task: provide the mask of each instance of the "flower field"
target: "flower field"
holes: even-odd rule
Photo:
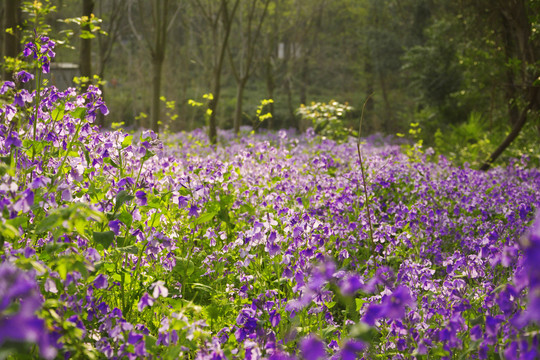
[[[534,359],[540,357],[540,219],[534,219],[540,204],[540,170],[526,167],[526,158],[488,172],[455,167],[443,158],[407,157],[391,141],[375,137],[367,138],[361,145],[368,201],[355,142],[338,143],[319,137],[311,130],[301,136],[287,131],[238,137],[227,131],[220,132],[220,146],[213,148],[202,131],[158,137],[153,133],[100,132],[92,123],[98,111],[108,113],[97,88],[91,86],[86,93],[45,87],[31,93],[20,86],[34,76],[21,71],[18,82],[3,83],[0,93],[13,99],[0,107],[0,262],[0,358],[305,359],[442,359]],[[24,50],[47,72],[53,44],[42,38]]]

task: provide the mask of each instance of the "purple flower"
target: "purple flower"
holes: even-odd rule
[[[135,193],[136,200],[135,198],[136,205],[143,206],[147,205],[147,197],[145,192],[141,190],[140,190]]]
[[[277,327],[279,324],[281,320],[281,316],[276,310],[272,310],[269,314],[269,318],[270,322],[273,327]]]
[[[51,278],[47,278],[44,284],[44,287],[45,291],[50,292],[55,294],[58,293],[58,292],[55,281]]]
[[[198,216],[198,212],[199,208],[194,204],[190,206],[188,215],[192,217],[194,217]]]
[[[165,297],[169,296],[168,295],[168,290],[165,286],[165,284],[163,281],[159,280],[152,285],[153,289],[153,298],[156,299],[160,297],[160,296]]]
[[[362,289],[363,285],[363,284],[360,278],[357,274],[351,274],[348,276],[340,282],[340,288],[343,295],[350,296],[355,294],[358,290]]]
[[[502,321],[502,319],[498,317],[486,316],[486,332],[487,334],[492,336],[496,336],[499,330],[499,325]]]
[[[108,287],[108,283],[106,275],[102,274],[99,274],[96,278],[93,283],[95,288],[100,289],[105,289]]]
[[[471,339],[474,341],[480,340],[482,337],[482,330],[480,325],[475,325],[472,329],[471,327],[470,333]]]
[[[344,360],[354,360],[358,359],[357,354],[362,351],[366,348],[366,344],[361,341],[351,339],[346,342],[341,351],[341,359]]]
[[[13,206],[14,210],[17,211],[21,211],[24,213],[29,212],[34,203],[34,193],[32,190],[26,189],[22,194],[20,198]]]
[[[133,345],[136,344],[143,339],[143,335],[142,334],[138,334],[136,333],[130,332],[128,338],[128,343]]]
[[[179,196],[178,199],[178,204],[179,208],[185,208],[187,206],[188,202],[188,198],[184,196]]]
[[[416,304],[412,297],[408,288],[404,286],[400,285],[394,291],[391,295],[384,295],[380,305],[376,304],[371,304],[368,308],[363,320],[370,325],[374,325],[375,321],[380,318],[388,318],[392,320],[397,320],[402,319],[405,315],[405,309],[407,306],[415,308]]]
[[[138,311],[141,312],[143,311],[146,306],[150,307],[153,305],[154,301],[154,300],[148,293],[144,293],[140,300],[138,304]]]
[[[112,231],[113,231],[116,236],[120,235],[120,228],[121,222],[118,220],[113,220],[109,222],[109,226],[111,230]]]
[[[14,89],[15,87],[15,83],[11,81],[5,81],[0,88],[0,95],[2,95],[6,93],[9,89]]]
[[[117,183],[118,187],[125,187],[126,185],[130,186],[134,185],[135,182],[133,178],[129,177],[126,177],[122,179]],[[102,155],[104,156],[102,157],[109,157],[108,152],[106,149],[107,153],[107,156]]]
[[[16,93],[18,94],[15,94],[13,104],[14,106],[23,107],[25,106],[25,103],[21,94],[20,93]]]
[[[22,142],[19,138],[18,134],[16,132],[12,131],[8,136],[5,141],[5,146],[8,147],[12,146],[15,147],[20,147],[22,146]]]
[[[40,59],[40,61],[42,64],[42,72],[46,74],[50,72],[50,64],[49,60],[46,56],[42,56]]]
[[[14,106],[7,104],[9,105],[5,105],[4,109],[4,113],[5,117],[8,121],[11,121],[13,119],[17,112],[17,110]]]
[[[19,81],[23,83],[25,83],[29,81],[34,79],[34,75],[29,73],[26,71],[23,70],[15,74],[15,78]]]
[[[27,57],[31,55],[34,54],[34,58],[36,58],[37,57],[36,52],[36,46],[35,44],[30,42],[25,45],[25,49],[23,50],[23,54],[26,58]]]
[[[33,276],[17,268],[9,263],[5,262],[0,265],[0,349],[6,341],[37,343],[39,345],[40,355],[47,359],[51,359],[55,357],[56,353],[55,349],[51,347],[48,340],[49,336],[46,330],[44,321],[36,316],[36,312],[41,306],[42,301],[39,292],[37,284]],[[17,304],[17,312],[7,315],[2,312],[13,304]]]
[[[540,268],[538,265],[540,262],[540,213],[539,211],[533,224],[529,230],[529,236],[523,238],[522,245],[524,248],[524,265],[529,287],[529,293],[528,306],[524,315],[522,321],[532,321],[540,323]],[[506,304],[506,299],[500,299],[499,301],[503,303],[504,308]],[[523,283],[527,283],[524,279]]]
[[[296,358],[295,357],[288,354],[284,353],[280,351],[274,351],[268,358],[268,360],[296,360]]]
[[[303,339],[300,343],[300,350],[304,358],[309,360],[326,359],[326,353],[324,343],[314,336],[310,336]]]

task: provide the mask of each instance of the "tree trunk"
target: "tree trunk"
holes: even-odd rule
[[[528,112],[534,108],[538,107],[538,87],[534,87],[532,92],[531,99],[527,107],[523,109],[517,121],[512,130],[503,141],[481,166],[479,170],[486,171],[490,168],[493,163],[510,145],[518,136],[520,133],[527,120]]]
[[[274,98],[275,81],[273,76],[272,65],[271,61],[267,60],[265,72],[266,72],[266,78],[267,94],[268,98],[273,100]],[[268,130],[272,130],[274,123],[273,119],[275,114],[274,113],[274,103],[270,103],[269,106],[269,111],[272,116],[268,120]]]
[[[503,42],[507,62],[517,59],[521,64],[519,71],[521,79],[519,85],[515,84],[516,78],[513,72],[507,72],[507,78],[510,82],[506,92],[508,104],[510,121],[512,125],[512,130],[503,141],[481,166],[480,170],[488,170],[496,159],[502,154],[519,135],[528,118],[528,113],[532,110],[537,110],[540,106],[540,87],[534,84],[540,75],[538,70],[529,71],[529,67],[535,69],[537,56],[536,47],[531,38],[531,24],[527,16],[526,5],[524,1],[514,1],[510,4],[504,1],[497,4],[497,10],[502,18],[503,36]],[[521,110],[517,117],[519,100],[523,100],[527,105]]]
[[[247,78],[242,78],[237,84],[236,104],[235,108],[234,119],[233,125],[234,123],[234,131],[236,135],[238,135],[240,126],[241,126],[242,118],[243,110],[242,112],[243,104],[243,95],[247,80]]]
[[[372,123],[371,119],[375,106],[375,102],[373,98],[374,88],[374,84],[373,67],[369,49],[365,51],[364,71],[366,79],[366,102],[364,118],[366,118],[371,128],[375,128],[375,124]]]
[[[92,70],[91,47],[92,43],[90,38],[81,38],[80,56],[80,60],[79,64],[80,68],[80,73],[81,77],[88,77],[88,82],[82,83],[82,90],[85,92],[92,78]],[[83,0],[82,7],[82,15],[90,18],[93,12],[94,6],[94,0]],[[87,25],[82,27],[82,31],[90,31],[90,27]]]
[[[510,125],[513,127],[519,122],[520,115],[517,100],[518,95],[514,70],[511,66],[507,66],[506,73],[506,83],[504,87]],[[501,16],[503,25],[502,27],[504,48],[506,58],[511,59],[514,55],[516,51],[513,43],[511,26],[508,21],[504,16]]]
[[[310,54],[306,54],[302,62],[301,76],[300,85],[300,103],[306,105],[307,103],[307,89],[308,77],[309,65],[309,61],[308,56],[309,58]]]
[[[391,103],[390,103],[388,95],[388,91],[385,80],[384,75],[381,70],[380,72],[379,70],[379,79],[381,88],[381,92],[384,100],[386,116],[387,118],[382,120],[380,125],[383,131],[384,132],[388,131],[386,124],[390,124],[394,123],[393,119],[393,115]]]
[[[2,29],[4,41],[3,46],[3,56],[14,58],[18,56],[19,52],[19,46],[20,42],[18,26],[20,24],[19,7],[19,0],[6,0],[4,3],[4,23],[5,29]],[[3,75],[3,79],[7,81],[13,81],[11,70],[4,68]],[[3,30],[12,28],[12,34],[11,34]]]
[[[214,80],[218,83],[213,87],[213,98],[209,102],[209,108],[210,112],[209,121],[209,137],[211,144],[215,145],[217,142],[217,129],[216,114],[220,93],[220,82],[219,75],[217,80]]]
[[[160,109],[160,100],[161,82],[163,62],[163,58],[158,57],[152,60],[152,95],[151,118],[151,128],[154,132],[159,133]]]
[[[220,45],[221,46],[220,53],[214,68],[214,74],[213,98],[209,103],[209,110],[211,111],[209,121],[209,138],[212,145],[217,144],[217,131],[216,112],[219,100],[221,84],[221,75],[226,51],[231,29],[232,21],[240,0],[236,0],[230,13],[229,14],[228,3],[226,0],[222,0],[221,4],[223,12],[224,37]]]
[[[292,96],[292,81],[289,74],[285,80],[285,88],[287,95],[287,103],[290,116],[292,123],[292,125],[296,130],[300,131],[300,125],[297,117],[294,110]]]

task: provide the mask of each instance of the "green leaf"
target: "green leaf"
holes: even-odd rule
[[[57,213],[53,213],[43,219],[36,227],[36,232],[39,233],[46,232],[51,230],[57,226],[60,222],[60,215]]]
[[[146,150],[146,152],[142,159],[140,160],[143,162],[144,162],[155,155],[156,154],[149,150]]]
[[[119,168],[118,164],[115,163],[111,158],[107,157],[103,159],[103,162],[112,166],[113,166],[113,167],[118,169]]]
[[[149,222],[149,226],[150,226],[154,227],[159,225],[160,223],[161,215],[163,215],[159,212],[157,212],[153,214],[152,215]]]
[[[216,213],[217,212],[208,212],[202,214],[196,219],[194,223],[198,225],[198,224],[202,224],[207,222],[211,220],[215,217]]]
[[[91,39],[95,38],[95,35],[88,31],[83,31],[82,33],[81,31],[80,38],[83,39]]]
[[[211,287],[207,285],[199,283],[193,283],[192,286],[194,289],[201,290],[205,292],[210,293],[214,292],[214,289]]]
[[[329,309],[333,308],[336,304],[337,303],[333,301],[328,303],[327,302],[326,307]]]
[[[127,135],[129,136],[126,136],[121,145],[123,149],[131,145],[132,144],[133,136],[131,135]]]
[[[75,258],[71,256],[67,257],[61,257],[56,261],[56,265],[55,269],[59,274],[62,279],[66,279],[67,274],[73,271],[77,271],[85,277],[88,275],[88,270],[84,262]]]
[[[80,107],[76,109],[71,113],[72,117],[79,119],[81,119],[81,120],[86,116],[86,112],[87,112],[86,108]]]
[[[91,164],[91,161],[89,152],[87,148],[81,143],[79,143],[79,149],[83,152],[85,159],[87,163],[87,164]]]
[[[118,218],[121,222],[125,224],[127,228],[130,228],[132,224],[133,220],[133,216],[127,211],[123,210],[119,215]]]
[[[104,232],[93,232],[93,238],[95,243],[101,245],[105,249],[109,248],[110,246],[114,240],[114,236],[115,236],[114,232],[110,231],[106,231]]]
[[[130,245],[128,246],[122,247],[115,249],[118,251],[122,253],[127,253],[131,254],[138,255],[139,251],[138,247],[135,245]]]
[[[173,346],[168,348],[167,352],[165,354],[164,359],[169,360],[173,360],[178,359],[179,355],[181,351],[182,347],[181,345],[176,345],[178,346]]]
[[[155,353],[154,351],[156,347],[157,340],[154,336],[148,335],[146,335],[145,338],[145,346],[147,350],[149,350],[150,353]]]
[[[19,232],[15,227],[8,223],[7,222],[4,224],[0,222],[0,237],[4,238],[11,239],[15,238],[19,236]]]
[[[356,305],[356,309],[357,311],[361,310],[362,306],[366,303],[369,303],[369,301],[364,299],[358,298],[356,298],[355,301]]]
[[[195,266],[192,260],[176,257],[176,263],[173,269],[172,268],[173,273],[180,276],[186,274],[187,278],[193,274],[195,270]]]
[[[57,107],[51,112],[51,116],[54,121],[57,121],[62,119],[64,115],[65,111],[65,106],[66,105],[62,104],[61,105]]]
[[[129,194],[127,191],[123,190],[119,192],[116,197],[116,201],[114,211],[116,212],[123,204],[128,202],[135,198],[134,197],[134,196]]]

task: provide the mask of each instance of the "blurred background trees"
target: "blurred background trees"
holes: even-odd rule
[[[57,63],[78,63],[80,76],[99,75],[111,115],[101,120],[104,127],[111,127],[112,123],[123,123],[126,128],[148,127],[157,130],[181,131],[209,125],[210,137],[216,137],[216,128],[234,128],[237,133],[242,125],[251,125],[261,99],[273,98],[274,102],[268,104],[272,118],[266,119],[262,126],[273,129],[293,127],[303,131],[309,124],[304,124],[297,116],[300,105],[333,100],[351,105],[355,108],[344,121],[344,127],[353,127],[365,100],[373,94],[366,106],[366,133],[407,133],[410,124],[420,124],[422,141],[453,159],[486,168],[511,144],[523,153],[534,154],[540,136],[539,103],[540,0],[154,0],[150,1],[128,0],[33,1],[5,0],[0,3],[2,27],[1,50],[4,79],[10,79],[23,34],[33,29],[31,6],[54,7],[44,18],[43,23],[60,38],[73,34],[69,43],[58,49]],[[91,12],[102,21],[92,28],[87,20]],[[206,103],[206,107],[191,107],[189,99]],[[83,17],[81,21],[58,21]]]

